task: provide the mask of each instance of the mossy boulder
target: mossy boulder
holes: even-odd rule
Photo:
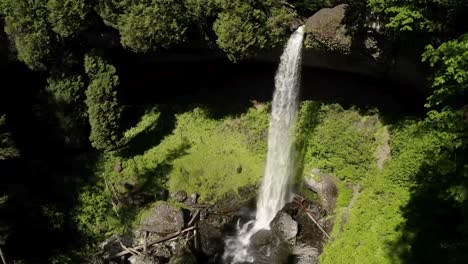
[[[152,212],[148,217],[143,220],[142,225],[142,230],[162,234],[172,233],[181,230],[184,226],[184,215],[182,210],[172,206],[166,202],[161,202],[154,208]]]
[[[351,51],[352,38],[348,33],[346,27],[343,22],[345,18],[346,10],[347,5],[343,4],[332,8],[324,8],[320,10],[312,16],[307,19],[305,26],[306,37],[305,44],[307,48],[316,48],[335,51],[339,51],[345,53],[350,53]]]

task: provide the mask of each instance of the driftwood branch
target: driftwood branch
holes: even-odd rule
[[[281,3],[287,5],[292,8],[294,9],[297,8],[293,5],[285,1],[281,1]]]
[[[134,249],[130,248],[129,248],[125,246],[124,246],[122,242],[120,242],[121,247],[127,251],[129,251],[127,252],[133,255],[140,255],[142,254]]]
[[[296,200],[295,202],[302,208],[307,215],[319,229],[323,232],[325,236],[329,239],[331,238],[330,236],[318,222],[310,213],[308,209],[304,207],[303,203],[302,205],[303,200]]]
[[[0,257],[2,261],[3,264],[7,264],[7,263],[3,254],[3,252],[1,248],[0,249]]]
[[[200,213],[200,211],[201,210],[197,209],[188,223],[187,226],[192,226],[194,222]]]
[[[167,241],[177,237],[180,235],[193,230],[197,227],[193,226],[183,230],[167,235],[167,236],[147,244],[147,246],[153,246],[153,245]],[[140,245],[133,248],[124,248],[125,250],[115,255],[110,257],[111,258],[115,258],[123,256],[128,254],[132,254],[132,252],[136,252],[140,253],[136,250],[140,250],[144,248],[144,245]]]

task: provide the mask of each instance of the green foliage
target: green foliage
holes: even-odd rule
[[[87,111],[85,103],[85,83],[82,76],[78,74],[62,72],[60,71],[53,71],[47,80],[48,84],[46,90],[50,96],[52,103],[56,109],[54,112],[59,121],[59,125],[64,132],[65,142],[69,144],[81,142],[82,135],[81,133],[87,130],[86,124],[87,122]]]
[[[124,132],[124,140],[127,142],[131,140],[148,129],[155,126],[158,122],[160,117],[160,112],[154,109],[152,109],[142,116],[140,121],[133,127]]]
[[[140,0],[138,1],[102,1],[98,7],[98,11],[106,24],[114,27],[119,30],[121,37],[121,42],[124,47],[136,52],[144,52],[153,51],[161,47],[167,48],[174,44],[180,43],[184,41],[188,22],[187,11],[184,5],[181,1],[173,0]]]
[[[101,150],[109,150],[119,146],[122,138],[119,120],[121,119],[122,107],[118,104],[116,87],[119,85],[119,79],[116,73],[115,67],[99,56],[90,54],[85,55],[85,70],[91,80],[86,91],[86,104],[88,108],[88,115],[91,128],[90,141],[94,148]]]
[[[78,199],[78,204],[73,215],[76,225],[81,232],[94,239],[102,239],[107,232],[110,231],[110,224],[108,218],[110,210],[110,203],[105,192],[103,187],[100,185],[85,185],[80,191]]]
[[[214,23],[213,28],[217,36],[217,43],[220,48],[225,51],[228,57],[233,61],[246,58],[253,55],[258,51],[267,48],[275,47],[283,43],[289,30],[292,20],[296,15],[293,11],[287,9],[275,1],[260,1],[256,0],[242,1],[237,0],[235,1],[228,1],[222,4],[222,12],[218,14],[218,18]]]
[[[306,171],[312,168],[318,168],[325,172],[331,173],[348,182],[358,182],[373,165],[375,159],[373,154],[376,143],[376,134],[380,125],[379,121],[377,116],[361,116],[356,109],[344,110],[340,105],[326,105],[321,108],[319,114],[320,122],[315,129],[308,143],[309,145],[305,158],[305,165]]]
[[[88,18],[91,8],[88,0],[48,0],[47,4],[48,16],[48,20],[50,23],[53,31],[62,37],[66,37],[80,33],[81,29],[82,31],[86,25],[86,21]]]
[[[47,20],[47,10],[43,1],[21,0],[1,0],[0,5],[0,14],[5,18],[5,31],[15,43],[18,54],[18,59],[26,64],[31,70],[45,70],[47,67],[47,62],[52,52],[52,48],[54,40],[50,32]]]
[[[349,216],[348,221],[344,226],[342,233],[327,245],[320,257],[320,263],[326,264],[333,263],[373,263],[377,264],[392,263],[400,263],[389,258],[390,248],[388,244],[391,241],[395,241],[401,235],[396,229],[403,219],[400,207],[407,201],[408,192],[393,186],[392,184],[377,177],[374,181],[373,185],[363,190],[357,198]]]
[[[20,156],[19,150],[17,149],[7,126],[7,120],[5,115],[0,115],[0,160],[12,159],[17,158]]]
[[[65,217],[63,212],[60,211],[52,205],[46,206],[48,205],[43,205],[41,209],[42,209],[42,213],[48,220],[48,221],[53,229],[62,229],[64,226]]]
[[[268,104],[258,105],[258,108],[250,108],[246,113],[242,115],[238,118],[229,118],[224,121],[224,129],[225,129],[233,133],[239,133],[243,135],[242,140],[245,145],[251,151],[256,154],[261,156],[265,156],[267,151],[267,142],[269,122],[269,113],[270,105]]]
[[[447,30],[447,26],[451,23],[457,23],[457,20],[463,21],[463,18],[456,13],[454,10],[466,8],[464,0],[425,0],[417,1],[395,0],[390,1],[380,0],[368,0],[368,5],[373,11],[387,15],[388,21],[386,28],[391,32],[407,32],[414,31],[427,33],[427,32]]]
[[[439,47],[435,48],[431,45],[426,46],[426,51],[422,54],[423,61],[428,61],[431,67],[435,68],[435,72],[432,87],[434,90],[432,95],[428,99],[427,107],[432,107],[442,104],[446,104],[448,100],[461,95],[468,89],[468,34],[465,34],[455,40],[453,40],[442,43]]]

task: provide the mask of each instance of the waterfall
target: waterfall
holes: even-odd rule
[[[294,149],[293,142],[294,132],[293,130],[298,108],[298,100],[302,46],[303,46],[304,29],[302,25],[293,33],[288,41],[281,57],[281,61],[275,77],[275,90],[273,98],[269,129],[267,161],[264,175],[258,198],[256,216],[255,220],[247,223],[243,226],[238,228],[238,232],[237,237],[227,239],[224,260],[233,264],[237,263],[252,262],[255,260],[249,254],[248,250],[251,236],[261,229],[270,229],[269,225],[277,213],[287,202],[290,197],[290,191],[289,184],[293,176],[294,168]]]

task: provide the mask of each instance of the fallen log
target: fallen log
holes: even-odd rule
[[[299,206],[302,210],[303,209],[306,214],[313,222],[324,234],[327,238],[328,239],[332,238],[330,236],[318,222],[310,213],[308,209],[304,207],[305,206],[301,203],[305,200],[302,198],[299,202],[297,198],[295,201]]]
[[[167,241],[177,237],[180,235],[193,230],[197,227],[193,226],[183,230],[170,234],[162,238],[155,241],[153,241],[149,243],[147,243],[147,246],[150,246]],[[135,251],[140,250],[144,248],[144,245],[139,245],[137,246],[132,248],[128,248],[117,254],[113,256],[109,257],[110,259],[120,257],[128,254],[135,253],[131,251]]]

